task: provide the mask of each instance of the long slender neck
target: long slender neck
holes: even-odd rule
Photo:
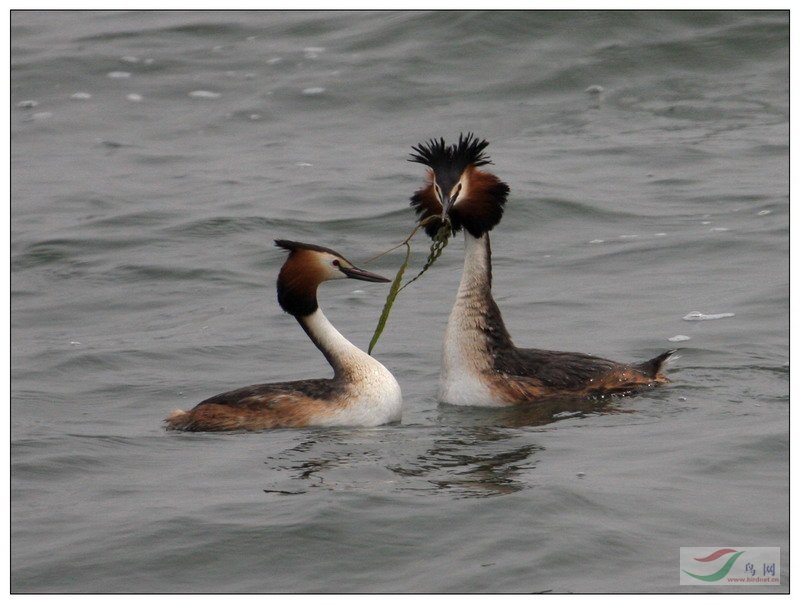
[[[465,261],[459,291],[459,296],[478,296],[491,298],[492,269],[491,264],[491,248],[488,233],[483,234],[480,238],[476,238],[465,230]]]
[[[309,315],[295,317],[302,327],[333,368],[335,378],[343,378],[351,375],[360,367],[366,364],[372,363],[372,358],[353,344],[342,335],[325,316],[319,307]]]
[[[470,326],[484,334],[486,343],[489,348],[514,346],[506,329],[499,309],[491,294],[492,279],[491,248],[488,234],[485,233],[478,239],[465,230],[465,258],[463,272],[455,306],[451,315],[451,322],[457,322],[462,330]]]

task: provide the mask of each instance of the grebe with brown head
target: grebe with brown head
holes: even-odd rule
[[[496,176],[479,167],[492,163],[484,150],[490,144],[469,134],[448,146],[442,138],[417,145],[409,160],[428,166],[427,181],[411,198],[411,204],[420,220],[435,216],[424,228],[432,238],[441,227],[443,218],[449,219],[454,234],[463,229],[465,242],[465,261],[458,293],[446,327],[443,349],[439,394],[440,401],[456,405],[501,406],[526,403],[553,397],[582,397],[626,393],[668,382],[661,370],[664,363],[675,351],[671,350],[643,363],[625,364],[585,354],[515,347],[505,326],[499,309],[492,296],[492,272],[489,233],[501,220],[510,188]]]
[[[259,430],[287,427],[325,426],[375,426],[400,420],[402,399],[400,387],[393,376],[382,364],[347,340],[328,320],[318,306],[317,287],[324,281],[349,278],[372,282],[390,282],[386,278],[358,268],[334,250],[315,245],[285,240],[276,240],[276,245],[290,252],[280,272],[277,282],[278,301],[283,310],[295,317],[312,341],[328,360],[334,371],[333,379],[316,379],[253,385],[217,395],[203,401],[189,411],[176,410],[165,421],[167,428],[173,430],[198,431]]]

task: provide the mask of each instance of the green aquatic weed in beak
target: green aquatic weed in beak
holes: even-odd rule
[[[423,226],[428,222],[439,217],[427,217],[429,218],[419,223],[405,241],[400,244],[407,247],[405,258],[392,283],[382,312],[367,351],[370,355],[384,329],[395,300],[400,291],[404,289],[423,275],[441,255],[448,242],[452,229],[448,221],[443,221],[441,226],[435,235],[433,239],[427,260],[418,274],[406,283],[401,286],[402,279],[410,259],[411,247],[409,242],[419,228]]]

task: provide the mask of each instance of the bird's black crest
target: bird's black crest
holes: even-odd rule
[[[275,239],[275,245],[291,252],[302,249],[328,253],[343,258],[342,255],[332,249],[316,245],[281,239]]]
[[[465,227],[475,238],[491,230],[501,220],[509,191],[508,186],[495,176],[485,171],[469,170],[469,199],[463,198],[450,209],[449,217],[454,233]],[[447,146],[443,138],[432,139],[426,144],[420,144],[412,148],[417,153],[411,154],[409,161],[424,164],[432,169],[434,182],[447,193],[457,183],[469,166],[476,167],[492,163],[484,151],[489,144],[486,140],[476,138],[471,132],[465,136],[461,134],[457,143]],[[439,217],[442,212],[441,204],[430,183],[411,196],[411,204],[420,222],[432,217]],[[441,226],[441,220],[429,220],[425,226],[426,233],[433,239]]]
[[[469,165],[479,166],[492,163],[488,156],[483,151],[490,143],[484,139],[478,139],[470,132],[465,136],[460,133],[458,143],[447,146],[443,137],[438,140],[432,139],[427,143],[421,143],[411,148],[416,152],[412,154],[408,161],[424,164],[436,172],[444,168],[460,173]]]

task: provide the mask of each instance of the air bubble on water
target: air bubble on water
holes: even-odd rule
[[[725,232],[730,230],[729,228],[723,227],[714,227],[710,229],[710,232]]]
[[[766,215],[771,214],[772,211],[770,210],[762,210],[757,213],[758,216],[762,216]]]
[[[107,77],[114,79],[123,79],[131,77],[131,72],[122,71],[113,71],[107,73]]]
[[[72,100],[73,99],[80,100],[84,100],[91,99],[92,95],[90,93],[84,92],[76,92],[71,95]]]
[[[313,166],[313,164],[305,162],[298,162],[294,165],[301,167],[309,167]]]
[[[704,225],[708,225],[712,224],[711,221],[702,221],[701,224]]]
[[[132,102],[141,102],[143,99],[142,95],[135,93],[131,93],[126,96],[126,99]]]
[[[604,243],[604,240],[600,239],[595,239],[588,242],[591,244],[595,244]]]
[[[26,109],[30,109],[35,107],[39,105],[38,101],[34,100],[25,100],[17,103],[17,107],[19,108]]]
[[[664,232],[659,232],[654,234],[655,237],[662,237],[668,235]]]
[[[140,61],[139,57],[129,55],[125,55],[120,58],[121,61],[128,63],[139,63]]]
[[[221,97],[221,93],[205,90],[196,90],[190,92],[188,96],[195,98],[201,98],[210,99],[217,98]]]
[[[321,87],[310,87],[302,90],[302,94],[307,95],[319,95],[325,92],[325,88]]]
[[[592,109],[598,109],[601,105],[604,90],[602,86],[596,85],[591,85],[584,90],[584,93],[588,95],[589,99],[589,104]]]
[[[78,341],[70,341],[69,345],[70,344],[72,346],[80,346],[82,343]]]
[[[633,239],[641,237],[637,234],[626,234],[618,236],[621,239]]]
[[[253,121],[256,121],[261,119],[261,115],[257,113],[254,113],[249,115],[249,119]]]
[[[692,339],[688,336],[684,335],[676,335],[667,339],[669,340],[667,341],[674,342],[679,342],[686,341]]]
[[[684,316],[682,319],[686,321],[695,321],[712,320],[726,318],[735,316],[735,313],[728,313],[706,314],[699,312],[693,311]]]

